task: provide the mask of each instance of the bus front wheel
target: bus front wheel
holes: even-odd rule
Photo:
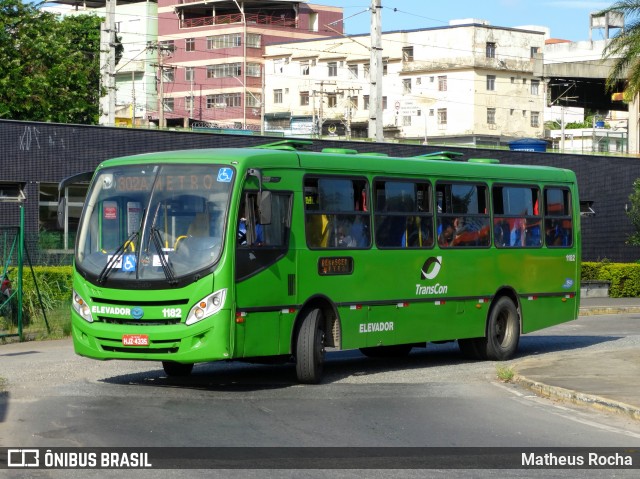
[[[169,377],[185,377],[190,375],[192,371],[194,364],[187,364],[179,363],[171,361],[163,361],[162,365],[165,372]]]
[[[325,349],[325,333],[323,327],[323,316],[320,309],[316,308],[308,311],[303,319],[298,335],[296,345],[296,370],[297,378],[301,383],[314,384],[319,383],[322,377],[324,363]]]
[[[500,361],[509,359],[516,351],[518,346],[520,334],[520,327],[518,311],[512,300],[507,297],[502,297],[493,305],[488,319],[485,351],[487,359]]]

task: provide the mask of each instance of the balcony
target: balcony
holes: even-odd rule
[[[237,23],[242,23],[242,15],[239,13],[191,18],[180,19],[180,28],[195,28],[208,26],[232,24]],[[248,25],[260,25],[287,28],[298,28],[298,22],[296,18],[290,17],[283,15],[246,14],[246,20]]]

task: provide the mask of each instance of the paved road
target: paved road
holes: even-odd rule
[[[74,356],[70,340],[5,345],[0,347],[0,375],[8,378],[8,391],[0,409],[0,444],[25,447],[100,446],[256,446],[431,446],[562,447],[629,446],[640,447],[640,423],[620,415],[542,400],[517,385],[503,385],[495,380],[495,362],[464,362],[454,345],[433,346],[411,354],[410,358],[392,363],[367,359],[354,352],[334,354],[328,362],[326,380],[321,386],[297,385],[292,365],[270,366],[219,363],[196,366],[193,377],[181,380],[167,379],[157,363],[125,362],[100,362]],[[512,364],[569,353],[591,355],[638,347],[639,317],[629,316],[588,317],[522,338],[521,354]],[[169,471],[161,477],[173,477]],[[621,477],[626,471],[615,471]],[[367,474],[352,477],[374,477]]]

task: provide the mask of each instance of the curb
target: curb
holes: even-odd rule
[[[640,306],[615,307],[599,306],[593,307],[587,307],[579,309],[579,316],[603,315],[620,314],[640,313]]]
[[[635,407],[621,402],[608,399],[599,396],[582,393],[572,390],[560,387],[547,385],[516,374],[513,381],[531,390],[535,393],[544,397],[566,401],[579,405],[593,407],[593,408],[627,416],[635,420],[640,420],[640,408]]]

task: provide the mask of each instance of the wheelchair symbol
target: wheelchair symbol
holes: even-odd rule
[[[233,170],[230,168],[221,168],[218,173],[217,181],[220,182],[231,182],[233,175]]]
[[[136,259],[135,255],[131,254],[128,254],[123,256],[122,266],[122,270],[125,272],[131,272],[136,270]]]

